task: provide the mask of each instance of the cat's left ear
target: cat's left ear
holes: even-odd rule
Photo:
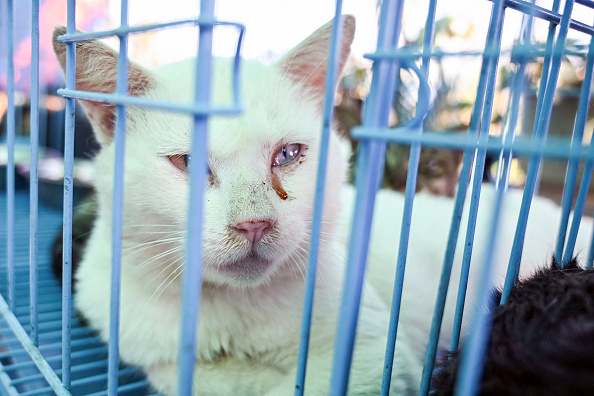
[[[302,85],[312,93],[315,99],[319,99],[320,103],[324,100],[323,99],[332,27],[332,20],[321,27],[294,48],[278,62],[284,74],[294,80],[296,84]],[[340,45],[340,55],[338,69],[338,75],[342,70],[348,57],[355,32],[355,18],[350,15],[341,16],[342,30],[342,37]]]

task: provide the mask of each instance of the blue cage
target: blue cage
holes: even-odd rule
[[[554,254],[560,262],[572,257],[582,214],[587,206],[594,161],[592,146],[584,141],[594,65],[593,26],[578,20],[580,11],[594,9],[591,0],[556,0],[547,6],[520,0],[491,0],[487,39],[482,49],[448,51],[434,46],[438,0],[429,0],[428,7],[406,17],[423,19],[424,32],[416,42],[402,46],[401,33],[406,1],[386,0],[380,2],[377,50],[366,56],[374,62],[370,91],[365,102],[361,126],[351,131],[358,144],[355,184],[357,192],[348,257],[348,264],[336,342],[330,395],[346,394],[367,254],[374,201],[382,177],[388,144],[400,143],[409,150],[404,212],[397,261],[382,393],[388,395],[407,256],[408,233],[415,196],[421,147],[453,148],[463,153],[450,232],[434,314],[419,394],[428,394],[459,230],[467,229],[468,255],[472,254],[473,232],[483,178],[471,176],[483,174],[490,158],[500,165],[490,173],[498,188],[493,214],[490,247],[500,231],[497,219],[508,184],[512,158],[522,158],[527,168],[522,205],[503,295],[504,302],[516,280],[530,203],[545,172],[538,172],[543,159],[557,159],[564,164],[561,225]],[[68,32],[58,38],[68,46],[67,86],[57,92],[66,99],[64,149],[63,209],[55,209],[39,201],[38,162],[40,146],[39,83],[39,0],[31,1],[32,42],[30,138],[24,139],[19,129],[14,90],[14,0],[2,0],[2,34],[6,42],[6,90],[7,94],[5,188],[0,194],[2,216],[0,274],[0,395],[79,395],[150,394],[150,386],[139,370],[121,364],[118,355],[118,327],[123,185],[122,172],[116,172],[113,227],[112,324],[108,346],[79,320],[71,305],[72,218],[76,187],[73,183],[75,113],[75,99],[114,103],[117,109],[116,140],[116,169],[123,169],[126,107],[143,106],[188,113],[194,116],[193,161],[206,162],[206,131],[208,116],[236,114],[242,110],[240,86],[240,55],[244,26],[214,19],[214,0],[200,2],[200,18],[148,26],[128,26],[128,1],[122,0],[120,28],[109,31],[76,33],[75,0],[68,0]],[[117,91],[110,95],[75,90],[74,52],[76,42],[117,36],[121,54],[128,54],[128,34],[181,25],[198,25],[200,30],[195,102],[179,105],[127,96],[127,56],[119,57]],[[431,131],[424,125],[436,102],[430,76],[430,63],[447,59],[461,60],[470,58],[481,59],[480,78],[474,96],[469,124],[464,132]],[[334,113],[333,82],[337,68],[339,24],[333,26],[327,77],[317,191],[313,216],[295,395],[307,393],[304,384],[321,222],[328,139]],[[201,227],[204,174],[195,171],[191,176],[189,238],[199,243],[190,244],[184,282],[184,324],[181,336],[179,394],[191,394],[199,288],[201,276]],[[239,30],[233,75],[234,103],[226,107],[215,106],[209,101],[213,28],[227,24]],[[583,75],[578,88],[567,94],[575,99],[573,134],[547,137],[556,95],[564,94],[558,84],[562,62],[568,54],[584,61]],[[481,377],[483,357],[490,330],[490,316],[478,309],[463,359],[456,394],[474,395]],[[490,136],[502,59],[509,63],[508,74],[509,102],[501,114],[501,134]],[[63,223],[64,254],[63,289],[51,273],[48,255],[56,227]],[[397,92],[405,85],[413,94],[415,107],[407,121],[391,126],[390,117]],[[15,169],[15,147],[30,150],[30,183],[23,183]],[[513,47],[502,48],[503,25],[510,14],[522,16]],[[477,306],[487,306],[490,297],[489,280],[493,251],[488,252]],[[458,299],[459,309],[452,350],[457,348],[465,296],[464,272]],[[539,83],[530,85],[526,68],[537,63],[541,69]],[[544,23],[549,28],[544,42],[534,38],[533,24]],[[580,32],[590,40],[584,44],[567,41],[570,31]],[[466,197],[471,196],[469,224],[460,223]],[[527,122],[532,133],[516,135],[520,122]],[[413,76],[412,88],[400,78],[399,69]],[[535,102],[533,111],[522,111],[522,98]],[[342,13],[342,1],[336,1],[336,21]],[[592,247],[587,254],[588,267],[594,260]]]

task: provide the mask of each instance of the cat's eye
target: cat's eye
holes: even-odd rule
[[[175,155],[169,156],[169,159],[172,163],[174,165],[179,169],[185,172],[190,172],[191,168],[191,155],[189,154],[184,154],[180,155]],[[208,175],[211,175],[211,170],[207,167],[206,171]]]
[[[302,150],[302,145],[295,143],[291,144],[285,145],[275,153],[272,159],[272,166],[275,167],[287,165],[297,159]]]
[[[191,156],[188,154],[184,154],[182,155],[175,155],[169,156],[169,159],[172,163],[174,165],[179,169],[185,172],[189,172],[190,170],[190,160]]]

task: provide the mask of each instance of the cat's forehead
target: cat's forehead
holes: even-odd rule
[[[209,122],[209,150],[211,156],[223,157],[249,151],[255,151],[267,147],[273,147],[281,144],[302,143],[310,145],[317,139],[321,126],[317,108],[275,65],[268,66],[245,60],[242,66],[242,101],[245,109],[241,114],[233,116],[213,116]],[[186,61],[159,72],[165,97],[178,101],[190,101],[193,96],[193,88],[194,61]],[[213,70],[212,102],[218,105],[229,105],[232,101],[232,62],[227,59],[214,59]],[[168,138],[170,145],[189,148],[192,122],[188,117],[172,117],[168,125],[170,131]]]

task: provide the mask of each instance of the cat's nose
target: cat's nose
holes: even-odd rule
[[[242,222],[237,224],[233,227],[235,231],[239,233],[244,235],[248,241],[254,244],[261,240],[264,234],[270,230],[272,226],[272,222],[267,220],[261,221],[250,221]]]

